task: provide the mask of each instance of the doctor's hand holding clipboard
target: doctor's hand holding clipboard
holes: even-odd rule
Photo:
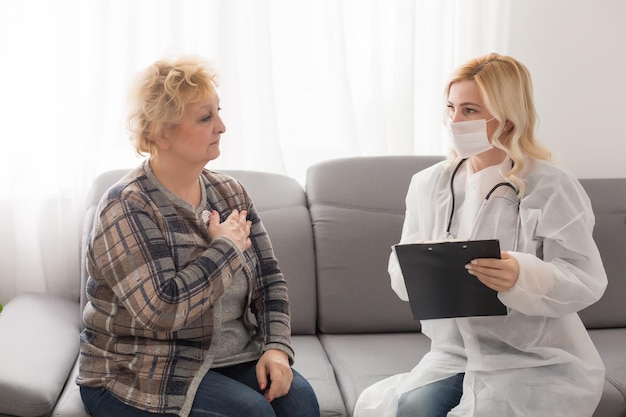
[[[443,318],[477,316],[503,315],[507,313],[507,308],[497,299],[497,292],[510,288],[517,278],[517,261],[505,252],[501,252],[498,239],[485,240],[428,242],[412,244],[399,244],[394,247],[404,278],[413,315],[416,320]]]

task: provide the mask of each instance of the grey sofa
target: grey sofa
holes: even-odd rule
[[[224,171],[241,181],[253,197],[268,230],[289,286],[293,320],[293,342],[296,352],[296,367],[312,384],[319,398],[323,416],[351,416],[357,396],[367,386],[390,375],[410,370],[429,348],[429,340],[419,332],[419,323],[413,320],[408,305],[398,299],[390,288],[386,268],[391,245],[398,241],[404,213],[404,198],[411,176],[419,170],[439,161],[441,157],[417,156],[388,156],[339,159],[320,163],[309,169],[304,187],[291,178],[275,174],[246,171]],[[41,294],[21,294],[7,304],[0,318],[0,416],[43,416],[86,417],[75,380],[80,313],[84,300],[58,298]],[[626,179],[590,179],[581,181],[591,198],[596,216],[595,234],[609,277],[608,289],[600,302],[580,313],[604,360],[607,370],[603,398],[593,417],[626,416],[626,234]],[[111,171],[97,178],[86,206],[82,242],[77,238],[76,247],[66,249],[80,251],[91,225],[95,206],[104,190],[127,171]],[[84,285],[84,265],[77,265],[75,285]]]

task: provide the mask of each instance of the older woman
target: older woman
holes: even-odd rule
[[[81,335],[80,370],[77,380],[85,406],[93,416],[143,416],[166,415],[193,416],[319,416],[318,402],[308,382],[290,367],[295,356],[290,343],[290,317],[286,283],[273,252],[268,235],[247,192],[235,179],[205,169],[205,165],[219,156],[221,135],[225,129],[220,113],[215,71],[201,60],[187,57],[176,60],[156,62],[141,75],[131,99],[134,104],[128,121],[136,152],[150,156],[106,192],[99,205],[88,249],[87,303],[84,313],[85,329]]]

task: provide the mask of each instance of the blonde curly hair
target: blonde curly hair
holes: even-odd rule
[[[199,58],[191,56],[187,56],[179,58],[160,60],[151,65],[138,75],[137,81],[129,96],[129,104],[130,110],[127,122],[127,126],[130,133],[130,139],[138,155],[143,156],[147,154],[154,156],[158,152],[153,139],[165,130],[177,125],[181,122],[185,109],[189,104],[198,102],[216,93],[217,85],[217,74],[211,65]]]

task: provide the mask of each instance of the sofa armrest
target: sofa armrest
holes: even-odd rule
[[[78,354],[79,348],[80,316],[78,302],[42,294],[28,294],[19,295],[6,304],[0,316],[0,414],[28,417],[48,414],[53,408],[63,388]]]

